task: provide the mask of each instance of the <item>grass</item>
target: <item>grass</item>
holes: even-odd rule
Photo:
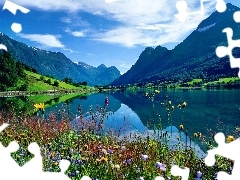
[[[40,85],[35,88],[40,88],[41,85],[45,84],[43,88],[40,90],[49,90],[49,88],[52,89],[73,89],[71,90],[80,89],[84,87],[85,86],[78,87],[72,86],[74,85],[68,84],[66,83],[53,78],[49,78],[49,77],[43,76],[45,81],[46,80],[51,79],[52,85],[54,81],[58,81],[59,82],[59,86],[57,88],[50,85],[46,83],[43,82],[43,81],[39,83],[41,83],[42,84],[38,84]],[[27,77],[32,77],[37,80],[40,80],[41,75],[39,74],[28,71],[25,70],[25,73],[29,76]],[[48,85],[50,86],[45,86],[47,85]]]
[[[96,178],[101,180],[118,179],[140,179],[153,180],[155,177],[160,176],[174,180],[180,180],[180,177],[171,176],[171,167],[173,164],[182,167],[187,167],[191,169],[189,179],[194,179],[201,172],[204,179],[214,179],[214,173],[221,171],[228,171],[231,166],[230,161],[225,158],[216,156],[216,164],[212,167],[205,166],[203,159],[197,158],[194,148],[182,149],[179,147],[182,142],[180,137],[175,150],[170,150],[167,145],[170,138],[169,133],[161,131],[161,121],[157,126],[158,137],[157,139],[150,135],[145,138],[137,134],[130,134],[130,139],[120,139],[118,132],[112,134],[108,130],[105,134],[104,121],[108,114],[105,109],[100,107],[90,113],[93,115],[88,118],[82,115],[78,122],[77,127],[79,127],[78,131],[73,129],[70,124],[71,119],[65,110],[68,107],[65,105],[59,115],[52,113],[44,119],[40,116],[27,115],[16,116],[14,112],[6,114],[0,112],[0,124],[6,122],[10,124],[9,128],[5,129],[0,135],[0,141],[5,146],[15,139],[21,146],[20,150],[11,155],[17,162],[21,166],[33,157],[27,150],[28,145],[32,142],[37,142],[41,148],[43,159],[44,171],[60,172],[59,163],[61,159],[65,159],[70,160],[71,164],[66,173],[73,180],[81,179],[82,176],[87,175],[92,178]],[[202,141],[211,150],[214,146],[213,139],[197,133],[192,139],[194,141]],[[170,117],[174,109],[170,100],[164,106]],[[184,109],[188,107],[185,102],[178,108],[183,112],[181,117],[184,121]],[[181,123],[181,128],[184,128]],[[182,129],[178,132],[181,133]]]
[[[192,81],[188,82],[187,83],[187,84],[192,85],[195,83],[203,82],[202,81],[202,79],[193,79]]]
[[[89,91],[90,87],[86,86],[83,86],[77,87],[55,79],[54,78],[50,78],[52,83],[51,85],[43,81],[49,79],[49,77],[43,76],[44,78],[44,80],[40,80],[41,75],[39,74],[24,70],[26,71],[24,71],[26,74],[26,78],[24,79],[19,79],[16,86],[8,88],[8,91],[13,91],[20,88],[20,87],[26,83],[28,84],[27,92],[28,91],[39,91],[54,90],[84,90],[82,89]],[[54,81],[58,81],[59,82],[59,86],[57,87],[53,85]]]

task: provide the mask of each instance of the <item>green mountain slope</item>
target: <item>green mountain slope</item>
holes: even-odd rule
[[[112,83],[112,85],[119,85],[143,82],[148,82],[160,80],[163,81],[187,81],[196,78],[203,78],[214,79],[222,77],[237,77],[238,69],[231,69],[229,59],[228,57],[220,58],[217,57],[215,51],[218,46],[223,45],[227,46],[227,41],[226,34],[221,31],[227,27],[231,27],[234,32],[234,39],[240,39],[240,26],[233,19],[233,13],[240,10],[239,8],[228,3],[226,12],[222,13],[214,12],[210,16],[200,23],[198,27],[181,43],[172,50],[167,50],[162,53],[159,53],[159,47],[154,49],[150,48],[152,50],[147,57],[141,55],[146,53],[147,48],[143,51],[135,65],[126,73]],[[237,49],[233,52],[237,56],[239,53]]]
[[[59,52],[54,52],[38,49],[40,48],[31,47],[23,43],[14,40],[10,38],[6,35],[0,32],[0,43],[6,45],[9,52],[13,55],[14,59],[36,69],[40,74],[49,75],[54,77],[58,79],[71,78],[75,83],[86,81],[90,85],[103,85],[111,83],[114,79],[109,75],[103,78],[97,78],[103,71],[99,72],[96,68],[85,68],[80,64],[76,64],[73,62],[63,54]],[[108,70],[110,74],[116,74],[116,78],[120,77],[120,73],[119,70],[106,67],[104,70]]]

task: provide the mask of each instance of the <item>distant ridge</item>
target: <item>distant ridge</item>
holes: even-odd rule
[[[116,79],[121,75],[119,70],[115,67],[111,67],[107,68],[105,65],[100,67],[101,69],[93,67],[82,62],[74,63],[61,52],[53,52],[44,50],[34,47],[29,46],[21,42],[14,40],[3,33],[0,33],[0,43],[6,45],[8,50],[13,56],[16,60],[36,69],[40,74],[53,76],[58,79],[63,79],[67,77],[73,79],[74,82],[80,82],[87,81],[88,85],[106,85],[112,82]]]

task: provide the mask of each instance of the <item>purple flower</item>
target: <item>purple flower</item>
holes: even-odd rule
[[[124,160],[123,163],[126,164],[131,164],[132,160],[133,159],[126,159],[128,160]]]
[[[214,179],[217,180],[217,177],[218,173],[215,173],[214,175]]]
[[[199,170],[197,173],[197,178],[202,178],[202,174]]]
[[[109,154],[113,154],[113,150],[109,149],[107,151]]]
[[[148,159],[148,155],[141,155],[142,160],[145,161]]]
[[[123,145],[121,148],[121,151],[125,151],[126,149],[125,145],[124,147]]]
[[[166,165],[162,163],[158,162],[156,162],[156,165],[155,165],[157,169],[162,169],[160,170],[166,171]]]

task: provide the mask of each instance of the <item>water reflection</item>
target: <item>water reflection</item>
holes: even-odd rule
[[[123,139],[126,141],[132,141],[134,137],[138,135],[144,138],[149,137],[157,139],[162,142],[167,144],[169,148],[173,150],[178,148],[181,149],[189,148],[190,147],[195,149],[197,156],[201,158],[205,157],[205,154],[198,144],[190,140],[191,139],[184,134],[186,133],[181,132],[174,126],[170,126],[158,131],[158,130],[154,131],[147,128],[142,122],[138,115],[130,108],[126,104],[121,104],[120,108],[115,112],[108,111],[104,119],[104,128],[105,132],[116,132],[112,134],[115,134],[119,139]],[[72,127],[76,130],[81,129],[81,126],[79,126],[81,119],[80,115],[71,122]],[[98,125],[101,117],[101,112],[95,112],[94,117]],[[87,112],[85,116],[87,120],[91,120],[92,116]],[[161,136],[167,132],[167,136]]]

